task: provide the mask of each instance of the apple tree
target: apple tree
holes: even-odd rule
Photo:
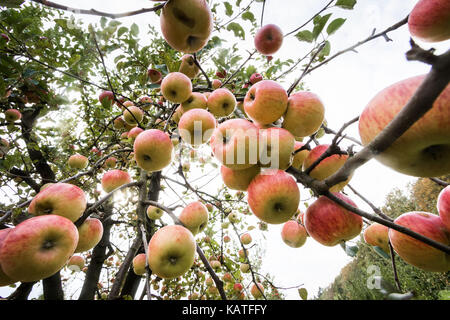
[[[450,188],[438,177],[449,174],[450,108],[450,52],[439,55],[412,42],[406,58],[430,65],[430,73],[395,83],[377,94],[356,118],[350,119],[339,128],[328,128],[325,107],[318,95],[305,89],[304,77],[319,68],[325,68],[331,61],[379,37],[390,41],[388,34],[408,26],[412,37],[432,43],[450,38],[448,22],[450,9],[446,1],[419,2],[408,17],[399,17],[399,22],[332,55],[333,36],[346,21],[338,15],[355,7],[356,0],[327,0],[322,9],[291,31],[264,22],[265,0],[237,1],[176,0],[156,1],[153,7],[119,13],[68,7],[52,1],[30,0],[8,0],[0,5],[0,104],[3,116],[0,120],[1,149],[0,284],[10,289],[7,299],[28,299],[34,287],[42,288],[42,299],[111,299],[283,299],[283,288],[260,268],[264,257],[264,236],[270,224],[283,224],[281,239],[290,247],[299,248],[307,241],[316,241],[326,246],[341,245],[350,256],[357,250],[346,242],[363,233],[368,244],[376,246],[392,259],[394,274],[396,255],[413,266],[429,272],[449,272]],[[394,221],[348,183],[357,177],[356,169],[373,159],[403,174],[427,178],[443,191],[436,200],[439,215],[426,212],[406,212]],[[284,42],[293,39],[309,45],[309,50],[293,59],[282,60],[275,55]],[[161,26],[122,25],[121,18],[144,15]],[[358,122],[360,138],[348,136],[344,130]],[[374,212],[362,211],[354,201],[355,196],[369,205]],[[100,16],[98,22],[85,24],[81,17]],[[240,42],[251,42],[252,50],[242,50]],[[433,17],[431,26],[424,12]],[[287,83],[286,79],[294,74],[294,81]]]

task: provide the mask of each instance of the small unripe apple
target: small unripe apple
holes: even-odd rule
[[[135,256],[132,262],[133,268],[133,270],[135,274],[140,276],[145,274],[146,272],[146,257],[145,253],[142,253]]]
[[[5,114],[5,120],[8,122],[13,122],[17,121],[21,119],[22,115],[20,111],[16,109],[10,109],[6,110],[4,114]]]
[[[147,216],[149,219],[156,220],[161,218],[164,212],[163,211],[163,210],[157,207],[150,205],[147,209]]]
[[[241,235],[240,239],[242,243],[242,244],[247,245],[251,243],[252,242],[252,238],[250,234],[248,233],[244,233],[246,234]]]
[[[252,296],[256,299],[258,299],[262,297],[264,293],[264,288],[262,284],[261,283],[257,283],[256,285],[254,282],[251,288],[251,292]]]

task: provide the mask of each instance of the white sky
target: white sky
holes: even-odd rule
[[[366,104],[378,91],[399,80],[427,72],[429,67],[420,63],[406,61],[404,54],[409,48],[409,35],[406,25],[388,35],[394,42],[386,42],[382,37],[357,48],[358,53],[347,53],[315,71],[304,79],[305,87],[318,95],[324,103],[329,127],[338,130],[342,124],[360,114]],[[283,243],[280,236],[281,225],[272,227],[264,234],[267,239],[267,253],[263,261],[263,268],[274,276],[274,283],[284,288],[303,284],[308,289],[310,297],[316,294],[319,287],[325,287],[331,283],[344,265],[351,260],[339,246],[331,248],[322,246],[309,237],[303,248],[293,249]],[[345,48],[369,36],[375,27],[379,32],[406,17],[417,1],[413,0],[393,0],[389,1],[369,0],[359,0],[354,10],[333,10],[332,18],[343,17],[348,19],[338,32],[331,37],[332,54]],[[401,187],[415,179],[397,173],[381,165],[375,161],[371,161],[356,171],[351,184],[378,206],[382,205],[385,195],[395,187]],[[285,32],[289,32],[305,22],[326,4],[329,0],[282,0],[284,1],[266,0],[264,23],[275,23]],[[152,6],[153,2],[141,0],[130,0],[126,1],[112,0],[105,7],[105,1],[95,0],[57,0],[56,3],[88,9],[92,8],[110,12],[122,12]],[[292,37],[286,38],[281,49],[273,56],[277,58],[291,58],[295,59],[304,55],[310,47]],[[159,21],[156,15],[152,13],[120,19],[124,25],[139,24],[141,36],[146,34],[145,28],[150,22],[159,30]],[[444,51],[450,42],[432,45],[423,44],[424,48],[437,47],[439,52]],[[299,70],[281,84],[287,89],[292,80],[301,75]],[[289,299],[299,299],[296,289],[283,291]],[[241,44],[242,48],[253,49],[253,39],[247,34],[246,42]],[[346,131],[351,136],[359,138],[356,124]],[[97,17],[78,15],[77,18],[90,22],[99,21]],[[370,210],[365,204],[360,201],[348,190],[353,200],[363,209]],[[263,4],[255,4],[252,8],[259,22],[258,13]],[[302,198],[309,197],[309,192],[301,189]],[[243,6],[250,1],[242,0]],[[307,29],[312,30],[311,25],[307,25]],[[3,291],[0,287],[0,295],[4,295]]]

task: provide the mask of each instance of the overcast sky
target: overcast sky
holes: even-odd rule
[[[382,37],[357,48],[358,53],[347,53],[313,72],[304,79],[306,88],[317,94],[323,100],[326,110],[325,114],[329,127],[337,130],[345,122],[359,115],[367,103],[378,91],[395,82],[409,77],[428,72],[429,68],[421,63],[406,61],[404,53],[409,49],[409,35],[407,27],[404,26],[388,35],[394,41],[386,42]],[[304,284],[311,296],[316,294],[319,287],[325,287],[330,284],[342,268],[350,259],[339,246],[331,248],[322,246],[309,237],[303,248],[293,249],[283,244],[280,235],[281,226],[269,226],[269,232],[263,233],[267,239],[267,253],[263,261],[263,268],[274,276],[274,283],[279,286],[286,287]],[[413,0],[392,0],[388,1],[370,0],[359,0],[354,10],[333,10],[332,18],[343,17],[347,20],[340,30],[331,38],[332,54],[368,37],[375,27],[378,32],[405,18],[417,1]],[[378,206],[382,206],[385,195],[395,187],[402,187],[415,179],[397,173],[373,160],[356,171],[351,184]],[[325,5],[329,0],[266,0],[264,23],[275,23],[285,32],[291,31],[306,21]],[[65,0],[54,0],[58,3],[87,9],[91,8],[111,12],[122,12],[152,6],[152,2],[141,0],[116,1],[84,0],[73,1]],[[304,55],[310,47],[292,37],[286,38],[281,49],[273,56],[277,58],[290,58],[295,59]],[[146,35],[146,25],[151,22],[159,31],[159,24],[157,16],[151,13],[119,20],[126,25],[137,23],[141,30],[141,35]],[[282,83],[286,90],[292,81],[300,75],[299,70]],[[349,135],[359,138],[356,123],[346,131]],[[291,299],[299,299],[296,289],[283,291]],[[253,48],[253,39],[247,35],[246,43],[242,43],[242,48]],[[370,210],[365,204],[360,201],[348,190],[353,200],[363,209]],[[99,21],[97,17],[80,15],[76,17],[90,22]],[[444,50],[449,45],[448,41],[432,47]],[[254,13],[256,17],[263,4],[256,4]],[[302,198],[309,197],[309,192],[301,189]],[[432,45],[424,44],[426,49]],[[249,1],[242,0],[243,5]],[[312,29],[310,24],[307,29]]]

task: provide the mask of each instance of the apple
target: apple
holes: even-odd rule
[[[135,274],[140,276],[145,274],[146,272],[146,261],[147,259],[145,253],[141,253],[137,255],[136,255],[133,260],[132,262],[133,268],[133,270]]]
[[[78,228],[79,239],[77,245],[75,252],[76,253],[84,252],[89,250],[96,246],[100,241],[103,235],[103,224],[99,219],[95,218],[87,218]]]
[[[268,56],[272,55],[277,52],[280,48],[283,42],[283,34],[281,29],[277,25],[273,24],[267,24],[262,27],[256,32],[254,40],[254,44],[257,51],[263,55]]]
[[[407,175],[422,177],[438,177],[450,173],[450,127],[450,109],[448,105],[450,98],[450,84],[445,89],[434,102],[432,108],[416,122],[386,150],[377,155],[375,159],[394,170]],[[361,114],[359,122],[359,133],[364,147],[368,144],[383,130],[408,102],[424,79],[425,75],[420,75],[400,81],[382,90],[370,101]]]
[[[233,279],[231,274],[228,272],[224,274],[222,278],[224,282],[232,282]]]
[[[248,264],[241,264],[240,267],[240,271],[243,273],[248,273],[250,270],[250,265]]]
[[[216,120],[213,115],[209,112],[203,109],[191,109],[182,115],[178,124],[178,130],[182,140],[194,146],[197,146],[207,142],[210,138],[216,126]]]
[[[377,246],[381,248],[385,252],[390,255],[389,240],[388,232],[389,228],[379,223],[374,222],[368,227],[364,231],[363,235],[365,242],[373,246]]]
[[[230,119],[220,124],[214,131],[211,137],[210,142],[211,148],[214,155],[221,163],[229,168],[236,170],[247,169],[257,164],[259,152],[258,147],[258,130],[254,124],[247,120],[243,119]]]
[[[89,161],[87,157],[84,156],[77,153],[77,154],[70,156],[68,160],[68,166],[73,169],[83,169],[87,167]]]
[[[20,111],[16,109],[9,109],[4,112],[5,118],[6,121],[11,123],[17,121],[21,119],[22,115]]]
[[[238,293],[240,293],[243,289],[243,285],[240,283],[235,283],[233,287],[233,290]]]
[[[282,117],[286,110],[288,102],[288,96],[286,90],[278,83],[272,80],[262,80],[253,85],[246,94],[244,101],[244,110],[250,119],[263,125],[273,123]]]
[[[124,121],[123,117],[120,117],[116,118],[113,122],[113,127],[118,130],[126,128],[125,127],[125,119]]]
[[[280,224],[289,220],[296,213],[300,200],[300,192],[297,184],[293,177],[284,171],[275,169],[270,169],[265,172],[262,172],[253,179],[248,188],[248,203],[251,210],[259,219],[267,223],[274,224]]]
[[[4,157],[7,153],[9,150],[10,145],[8,141],[6,139],[2,138],[0,138],[0,157]]]
[[[289,97],[282,125],[283,128],[289,131],[296,137],[305,137],[316,133],[323,123],[325,110],[323,103],[316,94],[306,91],[301,91],[293,94]]]
[[[54,183],[39,192],[32,200],[28,208],[28,212],[32,215],[36,216],[52,214],[65,217],[74,222],[82,215],[86,208],[87,201],[84,192],[78,187],[74,185],[66,183]]]
[[[205,280],[205,284],[209,287],[213,285],[214,284],[214,280],[210,277],[209,277]]]
[[[222,179],[225,185],[229,188],[235,190],[247,191],[249,185],[253,178],[259,174],[261,170],[259,166],[255,165],[245,169],[239,170],[234,170],[222,165],[220,170]]]
[[[150,240],[148,246],[148,263],[150,268],[154,274],[161,278],[170,279],[178,277],[184,274],[190,269],[194,262],[196,248],[196,244],[193,234],[186,228],[179,225],[167,225],[157,230]]]
[[[134,142],[134,150],[137,166],[149,172],[160,171],[172,162],[173,145],[169,135],[161,130],[155,129],[149,129],[141,133]]]
[[[242,235],[241,234],[240,239],[242,244],[247,245],[251,243],[252,242],[252,238],[250,234],[248,233],[246,233]]]
[[[298,170],[302,170],[304,160],[306,159],[309,154],[310,150],[306,149],[303,150],[294,154],[293,159],[291,166],[296,169]],[[295,141],[294,148],[294,152],[299,149],[303,147],[305,144],[301,142],[297,141]]]
[[[5,274],[16,281],[25,282],[34,282],[51,276],[57,272],[63,267],[74,252],[78,241],[78,231],[74,224],[68,219],[62,216],[52,214],[34,217],[26,220],[17,225],[13,230],[11,230],[4,240],[0,250],[0,255],[1,267]]]
[[[113,168],[115,167],[117,162],[117,158],[113,157],[109,157],[105,160],[104,164],[106,168]]]
[[[223,238],[223,240],[226,244],[227,243],[231,241],[231,238],[227,235],[226,234]]]
[[[264,293],[264,288],[262,284],[260,283],[253,283],[250,291],[252,295],[255,299],[258,299],[262,297]]]
[[[192,79],[196,77],[200,71],[198,67],[195,63],[194,56],[189,54],[185,54],[181,59],[181,63],[178,72],[180,72]]]
[[[261,74],[259,73],[254,73],[249,77],[251,78],[249,80],[251,84],[254,84],[258,82],[263,80],[263,78]]]
[[[162,75],[160,71],[155,69],[148,69],[147,74],[149,78],[152,83],[157,83],[162,80]]]
[[[211,262],[210,260],[210,264],[213,269],[218,269],[222,266],[221,265],[220,261],[216,260],[212,260]]]
[[[160,20],[161,30],[166,41],[174,49],[186,53],[193,53],[197,52],[207,44],[213,27],[212,13],[206,0],[171,0],[166,3],[161,11]]]
[[[143,120],[144,113],[143,112],[139,107],[133,105],[128,107],[123,112],[123,118],[125,122],[131,125],[136,125]]]
[[[419,0],[412,10],[408,18],[408,27],[412,36],[426,42],[435,42],[444,41],[450,38],[450,4],[448,0]]]
[[[103,190],[108,193],[123,185],[127,184],[131,182],[131,178],[128,172],[123,171],[118,169],[114,169],[107,172],[102,176],[101,182]]]
[[[269,55],[270,56],[266,56],[267,60],[267,62],[269,62],[273,60],[273,56]]]
[[[175,111],[172,116],[171,119],[172,120],[177,124],[178,124],[180,119],[184,112],[182,107],[180,104],[175,110]]]
[[[1,267],[1,259],[0,261],[0,287],[2,286],[6,286],[15,283],[16,281],[12,279],[4,273]],[[13,228],[7,228],[5,229],[1,229],[0,232],[0,251],[4,240],[12,229]]]
[[[307,237],[307,232],[304,226],[297,221],[293,220],[288,220],[283,226],[281,233],[281,237],[284,243],[293,248],[298,248],[304,245],[306,241]]]
[[[75,272],[79,272],[80,271],[84,268],[85,264],[85,260],[82,256],[76,255],[74,255],[68,260],[67,265],[68,269]]]
[[[136,127],[132,129],[128,132],[127,137],[128,139],[135,140],[138,135],[144,131],[144,130],[138,127]]]
[[[311,171],[309,175],[313,178],[319,180],[323,180],[332,175],[336,172],[344,165],[348,158],[349,155],[335,154],[325,158]],[[317,146],[310,151],[308,155],[305,159],[303,163],[303,170],[306,170],[308,168],[328,149],[329,145],[325,144]],[[348,183],[352,179],[351,175],[348,179],[333,186],[330,189],[331,192],[337,192],[343,189]]]
[[[161,218],[164,212],[163,211],[163,210],[157,207],[151,205],[147,207],[147,217],[152,220],[156,220]]]
[[[445,272],[450,271],[450,255],[442,251],[428,245],[405,234],[399,232],[393,229],[389,229],[389,239],[396,253],[407,263],[426,271],[437,272]],[[439,216],[425,212],[414,211],[405,213],[396,218],[394,222],[424,236],[448,246],[450,243],[450,238],[448,232]]]
[[[221,80],[217,79],[213,79],[212,83],[212,87],[213,89],[217,89],[221,87],[222,85],[222,84]]]
[[[439,215],[440,216],[443,223],[446,227],[449,232],[450,232],[450,186],[447,186],[440,192],[438,198],[437,203],[437,207]]]
[[[173,103],[182,103],[187,100],[188,100],[192,93],[192,84],[190,79],[184,74],[180,72],[171,72],[162,80],[161,87],[161,91],[165,99]]]
[[[103,91],[99,96],[99,101],[103,107],[108,108],[109,108],[113,105],[114,101],[114,93],[111,91]]]
[[[324,196],[320,196],[317,200],[312,203],[307,209],[304,217],[306,230],[311,237],[323,245],[328,246],[334,246],[344,241],[350,240],[360,234],[362,229],[362,217],[357,215]],[[348,197],[340,193],[332,193],[337,197],[356,208],[358,206]]]
[[[209,111],[217,117],[224,117],[230,115],[234,110],[236,106],[236,99],[232,93],[228,89],[224,88],[218,88],[211,93],[207,100],[207,107]]]
[[[181,110],[182,114],[185,112],[195,108],[206,109],[207,107],[207,99],[205,95],[201,93],[197,92],[192,92],[192,93],[188,99],[182,103],[181,104]]]
[[[295,141],[295,137],[288,131],[282,128],[274,127],[260,130],[259,139],[259,147],[260,151],[259,160],[259,165],[276,169],[286,170],[292,164]]]
[[[3,41],[6,43],[10,41],[10,40],[9,36],[3,33],[2,34],[1,32],[0,37],[2,40]]]
[[[206,228],[208,221],[209,217],[208,215],[208,211],[205,205],[199,201],[194,201],[196,202],[189,203],[182,211],[179,217],[180,222],[195,235],[201,232]]]

